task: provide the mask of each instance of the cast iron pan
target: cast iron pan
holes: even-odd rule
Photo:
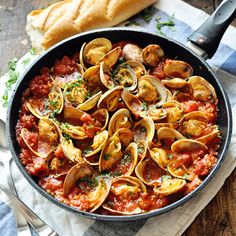
[[[111,221],[130,221],[152,217],[162,214],[183,204],[189,200],[194,196],[202,189],[203,189],[216,173],[224,160],[230,141],[232,126],[232,116],[229,101],[221,83],[217,78],[210,67],[203,59],[183,45],[171,39],[142,31],[133,30],[125,28],[110,28],[96,30],[80,34],[72,37],[58,44],[43,54],[38,59],[25,73],[18,82],[11,98],[8,111],[7,126],[7,132],[10,149],[16,163],[19,169],[31,185],[45,197],[57,205],[72,212],[80,214],[93,219]],[[79,50],[83,42],[87,42],[98,37],[105,37],[114,42],[122,40],[129,40],[136,43],[142,47],[149,44],[159,44],[163,49],[165,53],[169,58],[173,58],[185,61],[194,67],[194,75],[198,75],[203,77],[209,81],[215,88],[219,102],[218,106],[219,110],[218,124],[222,137],[222,143],[219,152],[218,161],[214,168],[201,185],[188,195],[181,199],[163,208],[139,215],[127,216],[115,216],[99,215],[94,213],[84,212],[64,204],[58,201],[43,190],[29,174],[25,170],[19,159],[20,148],[16,140],[15,128],[18,118],[18,114],[21,104],[22,93],[27,87],[30,80],[39,73],[40,69],[45,66],[52,67],[56,59],[60,59],[65,55],[72,56],[75,52]],[[205,24],[205,25],[192,35],[189,39],[195,44],[201,43],[209,56],[212,56],[216,50],[219,42],[225,30],[235,15],[236,4],[231,1],[226,1],[226,3],[215,12]],[[206,28],[206,24],[208,27],[211,22],[210,28],[213,32]],[[215,33],[219,34],[215,39]]]

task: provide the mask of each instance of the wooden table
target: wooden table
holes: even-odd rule
[[[14,57],[19,58],[25,54],[30,47],[30,43],[25,31],[25,23],[26,14],[32,10],[45,6],[52,1],[42,0],[1,0],[0,3],[0,67],[0,73],[6,72],[7,62]],[[184,236],[214,236],[223,235],[232,236],[236,235],[236,169],[227,180],[222,188],[216,196],[198,216],[184,234]],[[210,15],[222,0],[184,0],[188,3],[205,11]]]

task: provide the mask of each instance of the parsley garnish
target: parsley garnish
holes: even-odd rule
[[[3,107],[7,107],[8,103],[8,98],[9,98],[8,94],[10,90],[11,92],[12,86],[12,85],[16,83],[16,82],[19,77],[19,73],[20,72],[16,71],[17,59],[15,58],[8,62],[8,79],[5,84],[6,88],[3,97],[2,95]]]
[[[57,114],[58,114],[59,110],[57,109],[53,111],[49,116],[50,118],[55,119]]]
[[[131,162],[131,158],[130,154],[127,153],[123,155],[121,162],[122,165],[129,164]]]
[[[122,174],[122,173],[118,171],[114,171],[113,174],[114,177],[121,176]]]
[[[23,63],[21,64],[25,66],[29,64],[31,60],[30,58],[28,58],[24,59],[21,63]]]
[[[138,144],[138,154],[142,153],[143,151],[144,153],[144,147],[142,145]]]
[[[140,13],[140,17],[147,23],[149,23],[152,19],[154,14],[154,10],[155,10],[153,6],[151,6],[145,9]]]
[[[30,54],[32,55],[36,55],[36,47],[35,49],[34,47],[30,49]]]
[[[64,138],[68,141],[71,139],[70,135],[69,135],[65,133],[63,133]]]
[[[172,178],[168,175],[163,175],[161,178],[162,181],[164,181]]]
[[[89,148],[85,148],[83,152],[85,155],[91,152],[92,150]]]
[[[146,111],[147,109],[147,103],[145,102],[143,102],[141,108],[142,111]]]
[[[110,154],[105,154],[103,157],[104,160],[108,160],[110,156]]]
[[[173,157],[173,154],[168,154],[168,157],[171,161]]]
[[[129,22],[124,25],[127,26],[140,26],[140,25],[137,21],[133,20],[130,20]]]
[[[162,32],[162,27],[168,26],[169,29],[173,31],[175,31],[175,27],[174,29],[175,24],[173,20],[174,18],[174,14],[170,17],[169,17],[167,21],[161,22],[161,17],[157,17],[156,20],[157,24],[156,25],[157,34],[158,33],[162,35],[166,35]]]
[[[186,173],[182,176],[186,179],[190,178],[189,177],[189,174]]]
[[[98,186],[98,180],[95,178],[93,178],[89,176],[85,176],[81,178],[77,181],[77,185],[79,185],[79,187],[83,188],[82,185],[82,183],[84,183],[88,185],[89,187],[94,188]]]
[[[142,126],[140,129],[141,133],[146,133],[146,131],[147,131],[145,127]]]

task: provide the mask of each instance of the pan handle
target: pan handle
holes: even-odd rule
[[[207,58],[211,58],[215,53],[223,36],[224,33],[232,21],[236,16],[236,0],[227,0],[222,3],[208,19],[195,31],[188,37],[188,41],[189,41],[204,51],[208,54]]]

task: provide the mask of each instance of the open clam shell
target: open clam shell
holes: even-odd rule
[[[86,134],[84,127],[80,126],[75,126],[67,123],[63,123],[60,125],[60,129],[61,129],[63,133],[68,135],[72,138],[77,139],[84,139],[88,137]]]
[[[197,150],[204,150],[206,152],[208,149],[208,147],[204,144],[198,141],[190,139],[180,139],[172,144],[171,147],[172,152],[178,153],[185,152],[193,152]]]
[[[143,59],[145,64],[151,67],[156,67],[160,61],[164,56],[164,52],[162,48],[158,45],[154,44],[150,44],[143,49],[142,54]]]
[[[99,128],[100,126],[102,131],[103,130],[107,127],[109,120],[109,114],[107,109],[102,108],[100,109],[99,109],[92,113],[91,117],[92,115],[92,117],[95,121],[95,122],[99,123]]]
[[[126,128],[130,129],[131,128],[133,123],[129,110],[125,108],[123,108],[114,113],[110,120],[109,124],[108,129],[109,134],[111,135],[121,128]]]
[[[197,100],[203,101],[205,102],[207,101],[217,103],[217,96],[214,88],[208,81],[203,78],[199,76],[191,76],[188,81],[192,90],[192,96]]]
[[[111,89],[115,87],[114,81],[111,78],[111,74],[109,73],[111,73],[109,69],[105,63],[103,62],[101,62],[99,68],[100,66],[99,74],[100,72],[100,79],[102,83],[106,88]]]
[[[161,183],[162,179],[162,175],[166,174],[166,172],[161,168],[160,168],[158,164],[151,159],[149,157],[148,159],[144,159],[144,160],[139,162],[135,169],[135,173],[138,178],[144,183],[149,186],[151,186],[155,184],[159,185]]]
[[[183,179],[191,181],[193,177],[189,172],[186,167],[182,164],[175,160],[174,160],[170,162],[169,162],[167,166],[168,172],[173,176],[177,178]]]
[[[155,133],[155,126],[153,120],[149,117],[144,117],[139,121],[134,123],[133,130],[134,135],[134,139],[135,141],[140,140],[152,141],[153,138]]]
[[[161,81],[162,83],[163,84],[168,87],[171,88],[178,89],[182,88],[188,84],[189,83],[185,80],[180,78],[174,78],[172,79],[165,80],[167,79],[165,79]]]
[[[201,137],[196,139],[196,141],[198,141],[206,145],[208,145],[212,144],[212,141],[216,139],[216,138],[220,136],[220,132],[217,126],[214,126],[214,127],[211,133],[205,135]]]
[[[163,128],[160,128],[157,132],[158,141],[161,143],[163,143],[168,146],[169,146],[174,142],[176,141],[174,140],[178,140],[185,139],[185,138],[182,134],[175,130],[176,129],[165,127],[161,127]]]
[[[82,43],[84,44],[82,45],[79,53],[79,60],[80,64],[83,68],[85,70],[88,68],[86,67],[83,55],[84,49],[86,45],[86,43]]]
[[[99,62],[104,62],[108,68],[112,68],[116,63],[118,60],[121,53],[121,51],[122,51],[120,46],[117,47],[108,52],[105,56],[101,58]]]
[[[82,110],[87,111],[91,109],[96,106],[102,94],[102,91],[99,92],[91,97],[87,100],[81,104],[77,106],[79,107],[78,108]]]
[[[91,149],[89,149],[90,151],[83,156],[88,157],[89,157],[94,155],[104,148],[105,144],[106,146],[106,142],[108,139],[108,132],[107,130],[103,130],[103,131],[99,133],[94,136],[93,142],[91,146]]]
[[[160,148],[157,148],[153,147],[155,148],[150,148],[149,150],[150,156],[154,162],[156,162],[163,170],[167,170],[167,166],[170,161],[170,159],[169,159],[167,154],[165,150]]]
[[[125,89],[129,91],[133,91],[136,89],[137,85],[137,78],[135,73],[131,67],[126,63],[122,63],[116,67],[112,73],[112,79],[115,85],[117,86],[121,86]]]
[[[152,117],[153,122],[154,121],[162,122],[160,121],[164,119],[167,117],[167,111],[165,109],[161,108],[156,108],[155,106],[151,105],[147,108],[149,109],[145,112],[147,112],[147,117],[148,115],[151,119]],[[142,114],[141,115],[142,117]]]
[[[117,130],[114,134],[116,136],[120,139],[121,144],[123,148],[128,146],[133,140],[134,138],[133,133],[130,129],[126,128],[121,128]]]
[[[82,157],[82,153],[80,149],[75,147],[74,146],[72,141],[70,138],[69,140],[63,137],[62,136],[60,140],[61,142],[63,152],[67,158],[71,161],[75,163],[84,163],[84,161]]]
[[[149,75],[145,75],[138,79],[138,97],[148,103],[153,103],[157,106],[156,107],[160,106],[167,101],[167,91],[163,84],[157,79],[154,77]]]
[[[83,57],[84,59],[88,64],[95,65],[112,49],[112,45],[111,41],[105,38],[97,38],[87,43],[89,44],[86,44],[82,52],[83,53]]]
[[[120,199],[130,199],[130,195],[137,198],[138,197],[140,193],[145,193],[147,192],[146,187],[138,178],[131,176],[122,176],[116,178],[112,180],[111,190],[110,191],[115,197],[116,198],[117,197],[116,201],[123,201]],[[131,208],[129,203],[126,203],[123,209],[116,208],[114,202],[110,201],[105,201],[102,206],[105,209],[113,213],[125,215],[136,214],[141,213],[142,211],[135,199],[132,199],[133,205]]]
[[[200,136],[205,130],[208,124],[209,119],[208,118],[208,117],[204,112],[200,111],[194,111],[184,115],[180,121],[179,127],[181,132],[184,134],[194,136]]]
[[[86,85],[91,86],[95,86],[99,84],[101,84],[100,75],[100,67],[99,65],[95,65],[95,66],[90,67],[85,71],[83,75],[83,79],[86,84]]]
[[[109,111],[111,112],[115,110],[117,108],[120,96],[121,96],[121,92],[123,89],[123,87],[119,86],[118,86],[114,88],[105,92],[100,98],[98,102],[98,108],[105,108]]]
[[[48,106],[51,111],[57,110],[57,114],[60,114],[62,112],[64,105],[64,99],[62,91],[60,87],[60,86],[55,83],[53,83],[53,87],[52,85],[49,95],[48,93],[48,98],[49,102]]]
[[[184,111],[182,104],[176,101],[170,101],[165,103],[161,106],[167,111],[167,118],[166,118],[168,123],[174,123],[179,121],[183,115],[183,111]]]
[[[146,74],[147,74],[147,72],[144,65],[141,62],[132,60],[128,60],[127,62],[126,60],[126,64],[128,64],[133,70],[136,75],[137,79],[138,79]]]
[[[183,61],[177,60],[172,60],[167,62],[164,68],[164,74],[165,72],[166,76],[171,77],[184,79],[188,78],[192,75],[193,71],[192,67],[187,63]]]
[[[181,190],[185,187],[186,183],[186,181],[182,179],[177,179],[177,178],[175,179],[167,179],[163,181],[162,182],[160,187],[154,187],[153,190],[156,194],[166,195],[170,195],[180,191]]]
[[[138,161],[141,161],[146,157],[147,149],[148,146],[146,141],[142,140],[138,140],[137,142],[136,140],[137,145],[138,157]]]

